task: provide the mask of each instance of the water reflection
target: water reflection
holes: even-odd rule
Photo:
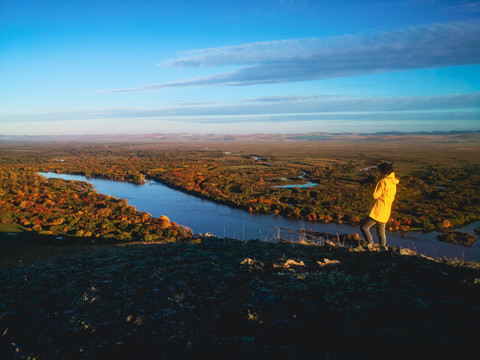
[[[289,185],[275,186],[277,188],[306,188],[313,187],[319,184],[317,183],[307,182],[309,183],[303,184],[293,184]]]

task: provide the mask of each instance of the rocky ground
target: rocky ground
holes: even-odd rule
[[[477,347],[480,319],[480,264],[433,260],[405,250],[358,247],[354,248],[315,244],[247,242],[219,239],[198,239],[189,243],[112,245],[92,246],[87,250],[68,253],[33,262],[3,264],[0,269],[0,358],[40,359],[301,359],[428,358],[461,357]]]

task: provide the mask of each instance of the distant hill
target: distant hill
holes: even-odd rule
[[[110,142],[120,142],[124,143],[133,142],[242,142],[295,142],[300,141],[304,142],[359,141],[385,141],[398,140],[421,141],[448,141],[446,142],[480,141],[480,132],[476,131],[452,131],[444,132],[440,131],[428,132],[398,132],[363,133],[326,133],[322,132],[308,133],[284,134],[266,134],[262,133],[250,134],[205,134],[185,133],[163,134],[165,133],[143,134],[113,134],[69,135],[46,135],[32,136],[0,135],[0,142]]]

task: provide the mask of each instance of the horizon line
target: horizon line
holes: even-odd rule
[[[31,140],[42,139],[53,139],[66,138],[70,139],[81,138],[90,138],[109,137],[113,139],[118,138],[125,140],[125,137],[143,138],[159,137],[164,138],[182,137],[185,139],[196,140],[191,138],[226,137],[246,138],[256,136],[283,137],[287,139],[295,137],[306,136],[376,136],[399,135],[450,135],[473,134],[480,134],[480,130],[433,130],[431,131],[421,130],[419,131],[390,131],[368,132],[326,132],[319,131],[315,132],[275,133],[260,132],[244,134],[234,133],[199,133],[189,132],[161,133],[162,132],[129,134],[130,133],[108,133],[86,134],[72,134],[38,135],[28,135],[0,134],[0,141],[21,139],[22,140],[33,139]],[[235,140],[234,138],[229,140]]]

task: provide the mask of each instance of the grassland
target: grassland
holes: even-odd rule
[[[366,174],[360,170],[387,159],[394,162],[403,187],[399,187],[395,216],[401,227],[405,220],[427,215],[431,226],[444,226],[443,220],[461,218],[458,224],[478,219],[479,135],[474,133],[436,136],[350,136],[280,137],[278,143],[270,136],[226,140],[222,137],[199,139],[134,138],[106,143],[93,139],[82,142],[0,142],[0,170],[11,179],[15,191],[8,202],[2,198],[4,207],[12,205],[11,219],[20,214],[26,220],[22,226],[5,222],[0,227],[4,232],[21,232],[19,236],[28,246],[12,248],[1,247],[0,282],[0,358],[5,359],[151,359],[308,359],[463,358],[476,351],[480,308],[480,264],[430,259],[403,249],[287,243],[240,242],[227,239],[180,238],[174,243],[106,245],[32,248],[29,244],[44,236],[55,236],[52,220],[40,212],[27,218],[19,210],[43,206],[37,195],[51,193],[50,200],[66,205],[62,211],[75,210],[60,225],[74,236],[78,234],[80,204],[61,182],[39,180],[21,184],[24,175],[35,179],[35,171],[57,171],[137,181],[143,172],[186,191],[234,206],[249,206],[254,211],[275,211],[273,198],[290,201],[297,209],[321,215],[329,210],[333,221],[343,221],[346,207],[354,199],[368,211],[367,189],[359,184]],[[99,230],[115,235],[115,227],[103,228],[100,213],[110,206],[119,220],[129,208],[99,195],[91,207]],[[320,185],[312,189],[280,190],[273,187],[284,177],[293,183],[310,180]],[[306,179],[298,179],[299,171],[304,171]],[[139,215],[130,208],[132,219]]]
[[[405,358],[409,359],[463,357],[475,349],[480,317],[480,269],[478,264],[454,263],[429,259],[412,253],[374,248],[352,248],[286,243],[280,244],[214,239],[196,239],[187,243],[140,245],[109,245],[52,256],[47,259],[6,264],[0,267],[0,354],[5,359],[149,359],[153,358],[186,359],[361,359]]]

